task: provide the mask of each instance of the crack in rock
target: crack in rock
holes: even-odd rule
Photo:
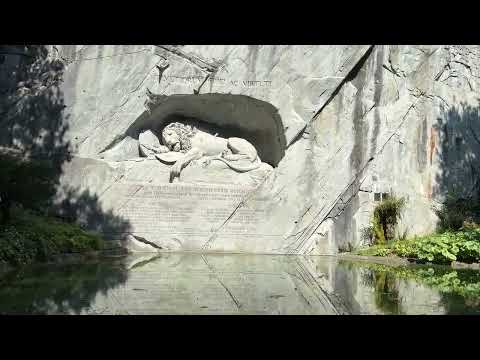
[[[302,248],[309,247],[305,245],[311,237],[325,220],[332,217],[332,213],[337,207],[338,202],[342,201],[343,204],[348,205],[349,201],[359,192],[355,188],[359,189],[363,183],[364,179],[358,184],[358,179],[366,172],[368,167],[379,154],[381,154],[387,145],[406,121],[408,115],[420,99],[417,99],[416,102],[412,103],[402,118],[399,124],[389,137],[387,139],[379,150],[371,157],[367,161],[358,172],[354,175],[353,179],[336,198],[333,202],[330,203],[329,210],[325,215],[320,218],[321,210],[313,219],[309,226],[308,224],[309,229],[298,239],[299,244],[294,251],[302,252]],[[347,202],[343,202],[344,195],[348,193],[349,189],[352,195],[348,197]],[[342,212],[342,208],[341,207],[338,211]]]
[[[358,65],[363,63],[370,55],[373,51],[374,45],[371,45],[365,52],[363,56],[359,60],[352,68],[343,78],[343,79],[333,91],[325,102],[320,108],[313,116],[310,120],[305,123],[287,145],[286,148],[287,149],[294,143],[299,140],[299,139],[305,130],[318,116],[322,111],[332,100],[339,92],[344,85],[345,84],[350,81],[351,76],[358,71]],[[328,89],[326,89],[321,93],[320,97],[325,93]]]
[[[105,120],[102,116],[102,121],[95,125],[92,129],[88,131],[89,135],[87,135],[81,140],[76,143],[76,146],[79,147],[85,143],[85,142],[92,134],[94,132],[99,128],[115,119],[114,117],[121,109],[130,99],[130,97],[128,97],[121,105],[117,106],[113,113],[106,119]],[[118,137],[121,137],[120,141],[121,140],[122,140],[124,136],[123,135],[119,135],[111,142],[113,142],[117,143],[118,141],[119,140],[115,141]],[[100,154],[113,146],[114,144],[111,147],[109,143],[106,148],[100,151],[99,154]]]
[[[145,244],[153,247],[157,249],[161,250],[164,249],[160,246],[152,242],[151,242],[144,238],[133,234],[128,234],[131,235],[136,240]]]
[[[126,55],[134,54],[138,53],[147,52],[149,51],[148,47],[147,49],[143,49],[138,51],[128,52],[117,54],[104,56],[88,58],[71,59],[65,58],[61,58],[64,59],[66,60],[64,61],[68,61],[68,65],[75,62],[83,61],[96,60],[100,59],[111,58]]]
[[[190,54],[185,52],[177,47],[172,45],[154,45],[157,47],[174,54],[186,60],[202,69],[215,74],[218,70],[221,64],[216,62],[210,62],[202,58],[197,55]]]
[[[212,272],[217,280],[225,290],[228,294],[238,309],[240,310],[242,306],[240,302],[235,298],[233,294],[229,289],[223,282],[219,277],[215,269],[209,264],[204,255],[200,255],[207,266]]]

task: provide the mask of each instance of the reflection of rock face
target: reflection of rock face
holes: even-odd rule
[[[429,286],[418,280],[400,277],[402,270],[398,271],[395,267],[380,266],[380,270],[375,270],[376,263],[339,261],[335,258],[313,257],[309,260],[317,266],[312,271],[324,290],[338,296],[350,314],[389,314],[417,315],[425,314],[432,315],[445,313],[445,306],[441,303],[442,297],[441,288]],[[407,267],[407,271],[414,274],[425,270]]]
[[[0,314],[251,314],[403,314],[407,315],[438,314],[480,314],[478,294],[480,275],[472,271],[436,268],[426,271],[426,267],[410,266],[398,268],[365,262],[340,261],[335,257],[275,256],[263,255],[162,253],[135,253],[124,258],[60,265],[27,266],[18,271],[1,274],[0,301]]]

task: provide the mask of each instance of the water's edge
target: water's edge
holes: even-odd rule
[[[408,263],[405,259],[385,258],[372,258],[348,254],[317,256],[301,256],[230,254],[203,254],[163,252],[123,255],[100,251],[86,254],[72,254],[57,258],[57,262],[34,264],[16,269],[0,276],[0,314],[201,314],[269,314],[331,315],[348,314],[480,314],[480,272],[468,269],[454,270],[447,266],[433,266]]]

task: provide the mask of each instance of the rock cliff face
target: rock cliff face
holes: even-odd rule
[[[408,199],[401,227],[411,235],[434,231],[436,220],[432,207],[451,189],[465,194],[472,190],[479,170],[480,132],[478,93],[480,82],[480,46],[474,46],[204,46],[137,46],[46,46],[42,64],[50,64],[49,69],[42,67],[30,76],[38,80],[36,85],[17,85],[21,79],[9,76],[23,61],[18,49],[4,47],[0,70],[2,90],[10,100],[2,102],[3,120],[10,131],[1,136],[2,145],[22,145],[18,127],[22,124],[28,129],[41,119],[23,106],[22,119],[31,118],[31,123],[19,120],[19,105],[45,98],[45,92],[52,92],[47,99],[61,107],[61,133],[50,137],[69,148],[74,159],[65,162],[59,177],[58,211],[104,233],[113,239],[125,239],[129,233],[166,250],[193,250],[274,253],[328,254],[361,244],[361,231],[368,223],[376,200],[389,192]],[[160,134],[165,124],[187,118],[214,126],[232,136],[244,138],[254,145],[261,159],[274,169],[260,174],[239,174],[224,166],[205,166],[194,162],[182,171],[179,183],[172,184],[167,180],[171,166],[139,156],[139,135],[147,129]],[[162,73],[158,68],[166,63],[168,67]],[[32,137],[41,136],[40,132],[30,132]]]

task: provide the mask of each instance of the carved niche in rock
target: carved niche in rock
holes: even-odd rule
[[[250,172],[259,169],[264,170],[261,172],[265,175],[272,170],[271,166],[262,162],[258,155],[256,148],[249,142],[242,138],[236,137],[224,138],[210,133],[193,122],[187,121],[175,122],[166,125],[161,133],[162,145],[150,129],[140,134],[139,139],[140,154],[145,157],[155,157],[163,163],[172,165],[170,172],[170,182],[180,178],[181,170],[196,160],[199,161],[205,167],[214,161],[219,161],[225,164],[232,170],[236,172],[243,173]]]

